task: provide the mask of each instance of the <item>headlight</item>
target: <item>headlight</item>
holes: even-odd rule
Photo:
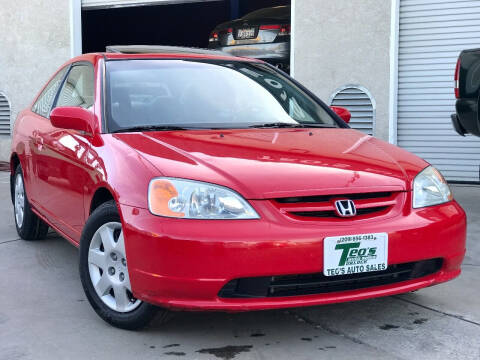
[[[429,166],[418,174],[414,180],[413,193],[413,208],[419,208],[444,203],[452,200],[453,196],[449,187],[445,180],[438,170],[431,166]]]
[[[190,180],[170,178],[155,178],[150,181],[148,195],[149,210],[155,215],[178,218],[201,219],[257,219],[259,216],[246,200],[234,191],[224,187],[208,183]]]

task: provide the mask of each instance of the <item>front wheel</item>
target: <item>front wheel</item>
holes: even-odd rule
[[[131,330],[140,328],[149,323],[159,309],[134,297],[131,288],[128,266],[125,250],[125,244],[121,222],[115,202],[109,201],[99,206],[92,214],[85,225],[80,244],[80,257],[79,270],[83,288],[90,303],[99,316],[107,322],[117,327]],[[167,310],[162,310],[165,315]]]

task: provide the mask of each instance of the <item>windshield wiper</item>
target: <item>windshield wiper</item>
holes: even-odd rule
[[[271,123],[267,123],[263,124],[255,125],[248,126],[251,128],[334,128],[336,127],[331,125],[325,124],[312,124],[292,123],[275,122]]]
[[[187,130],[187,128],[177,126],[163,125],[153,125],[151,126],[137,126],[125,128],[114,131],[114,133],[127,132],[148,131],[166,131],[183,130]]]
[[[309,128],[337,128],[339,127],[327,124],[304,124],[303,123],[304,127]]]
[[[293,123],[275,122],[271,122],[273,123],[258,124],[249,126],[249,128],[301,128],[306,127],[302,124],[298,123]]]

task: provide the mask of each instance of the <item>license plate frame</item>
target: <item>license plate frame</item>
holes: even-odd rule
[[[368,234],[346,235],[334,236],[324,238],[324,259],[323,274],[326,276],[334,276],[355,274],[376,271],[382,271],[388,269],[388,233],[366,233]]]
[[[255,27],[247,27],[243,28],[238,28],[236,31],[236,38],[239,40],[246,40],[255,39],[255,35],[256,31]]]

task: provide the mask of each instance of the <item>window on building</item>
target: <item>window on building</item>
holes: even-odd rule
[[[70,106],[88,108],[93,106],[94,98],[94,82],[93,67],[88,65],[76,65],[70,71],[67,78],[62,87],[55,107],[66,106]]]
[[[0,93],[0,135],[10,135],[10,105],[8,100],[6,96],[1,92]]]
[[[370,135],[373,135],[375,122],[375,102],[368,90],[360,86],[353,85],[349,85],[341,88],[334,92],[330,99],[330,105],[335,106],[343,107],[349,110],[352,115],[349,126]]]
[[[64,77],[68,67],[65,67],[57,73],[54,77],[47,85],[40,95],[35,103],[32,108],[32,111],[44,117],[48,117],[55,97]]]

